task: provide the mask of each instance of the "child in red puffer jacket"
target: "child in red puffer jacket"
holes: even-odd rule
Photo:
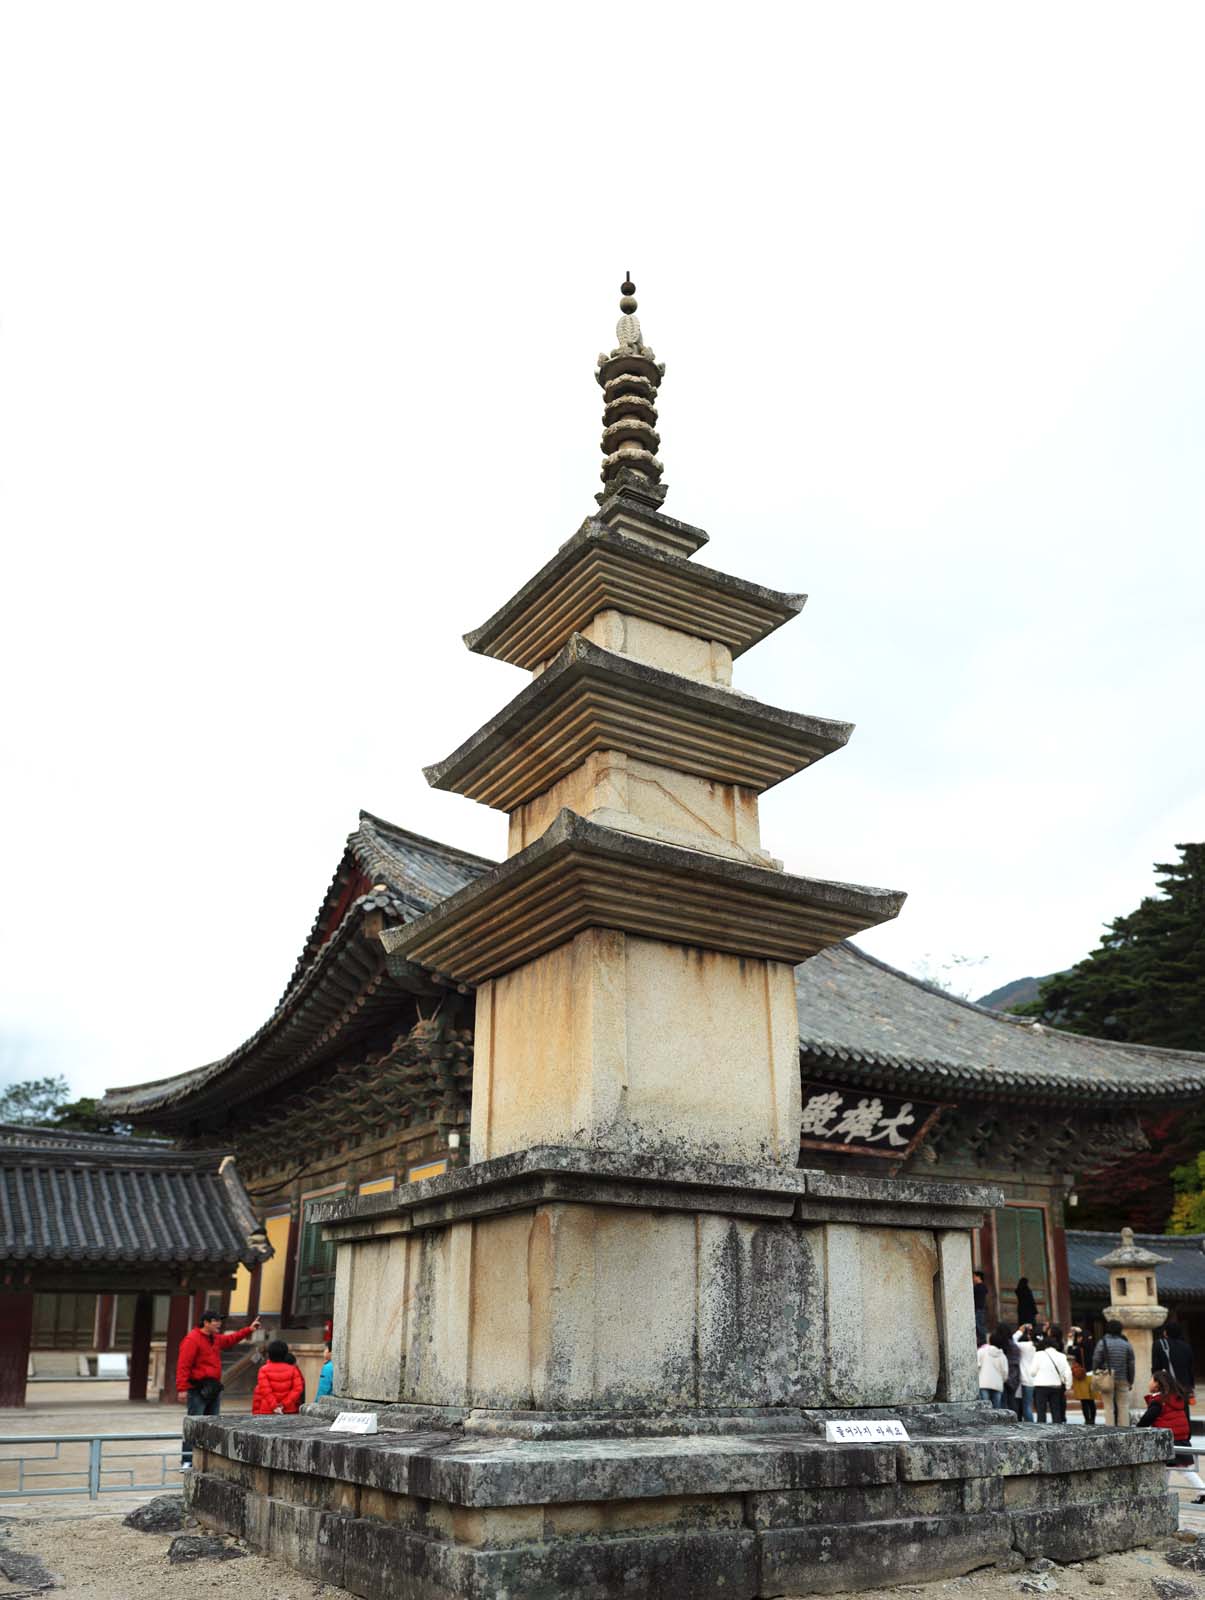
[[[1191,1442],[1191,1425],[1187,1405],[1189,1392],[1170,1371],[1159,1370],[1152,1375],[1152,1390],[1146,1395],[1147,1408],[1139,1422],[1138,1427],[1150,1426],[1170,1430],[1175,1445],[1188,1446]],[[1190,1451],[1173,1448],[1173,1453],[1167,1464],[1173,1470],[1180,1471],[1191,1487],[1204,1491],[1195,1498],[1194,1504],[1205,1504],[1205,1483],[1196,1471],[1196,1457]]]
[[[297,1414],[304,1392],[304,1383],[300,1370],[290,1359],[289,1347],[283,1340],[269,1342],[266,1360],[260,1368],[253,1397],[252,1413],[256,1415],[269,1414]]]

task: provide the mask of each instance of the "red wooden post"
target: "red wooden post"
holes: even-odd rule
[[[286,1256],[282,1295],[280,1326],[292,1326],[299,1242],[301,1226],[300,1211],[303,1203],[298,1201],[294,1203],[290,1216],[290,1223],[286,1248]]]
[[[184,1293],[170,1297],[166,1341],[164,1377],[160,1398],[164,1404],[176,1401],[176,1371],[180,1345],[190,1326],[191,1295]]]
[[[1052,1253],[1056,1281],[1051,1298],[1054,1304],[1052,1320],[1057,1321],[1066,1333],[1071,1321],[1070,1286],[1070,1272],[1065,1229],[1061,1225],[1052,1229]]]
[[[111,1351],[112,1347],[115,1305],[116,1296],[109,1294],[102,1294],[97,1297],[95,1325],[95,1345],[98,1353]]]
[[[247,1310],[248,1321],[253,1321],[258,1314],[261,1282],[262,1263],[257,1263],[250,1274],[249,1292]]]
[[[136,1296],[132,1328],[128,1396],[129,1401],[145,1401],[147,1396],[153,1317],[153,1296],[148,1293],[140,1293]]]
[[[23,1407],[26,1402],[26,1385],[33,1324],[33,1291],[12,1292],[0,1291],[0,1407]]]
[[[997,1264],[995,1214],[989,1210],[985,1215],[983,1225],[979,1231],[980,1267],[984,1274],[987,1291],[987,1303],[989,1323],[989,1333],[1003,1320],[1000,1301]]]

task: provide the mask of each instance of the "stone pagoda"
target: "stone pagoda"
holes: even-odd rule
[[[1157,1439],[1105,1430],[1026,1429],[978,1405],[969,1234],[1000,1196],[994,1189],[801,1171],[795,965],[898,912],[902,893],[792,876],[761,846],[757,796],[846,744],[851,725],[765,705],[732,687],[733,660],[800,611],[803,601],[697,563],[705,532],[665,515],[656,408],[664,370],[643,340],[632,282],[623,283],[615,348],[597,362],[605,406],[599,510],[466,643],[532,674],[508,706],[427,773],[432,783],[508,813],[509,858],[417,920],[381,934],[392,960],[477,995],[470,1163],[400,1191],[329,1203],[327,1237],[336,1242],[335,1397],[300,1417],[191,1421],[197,1465],[187,1490],[196,1515],[359,1595],[541,1600],[645,1594],[734,1600],[958,1573],[1024,1552],[1068,1559],[1146,1539],[1172,1525]],[[904,1143],[870,1090],[848,1113],[861,1137]],[[371,1413],[372,1436],[330,1430],[335,1412]]]

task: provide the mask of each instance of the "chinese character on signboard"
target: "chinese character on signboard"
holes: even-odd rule
[[[805,1148],[834,1150],[901,1160],[912,1152],[943,1108],[937,1104],[899,1098],[868,1091],[862,1092],[804,1083],[800,1144]]]

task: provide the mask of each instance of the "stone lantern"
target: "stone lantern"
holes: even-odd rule
[[[1164,1324],[1168,1316],[1168,1309],[1157,1303],[1156,1267],[1171,1260],[1135,1244],[1133,1229],[1122,1228],[1120,1246],[1094,1263],[1109,1270],[1111,1303],[1103,1309],[1106,1320],[1118,1320],[1134,1349],[1136,1383],[1145,1383],[1151,1372],[1153,1331]]]

